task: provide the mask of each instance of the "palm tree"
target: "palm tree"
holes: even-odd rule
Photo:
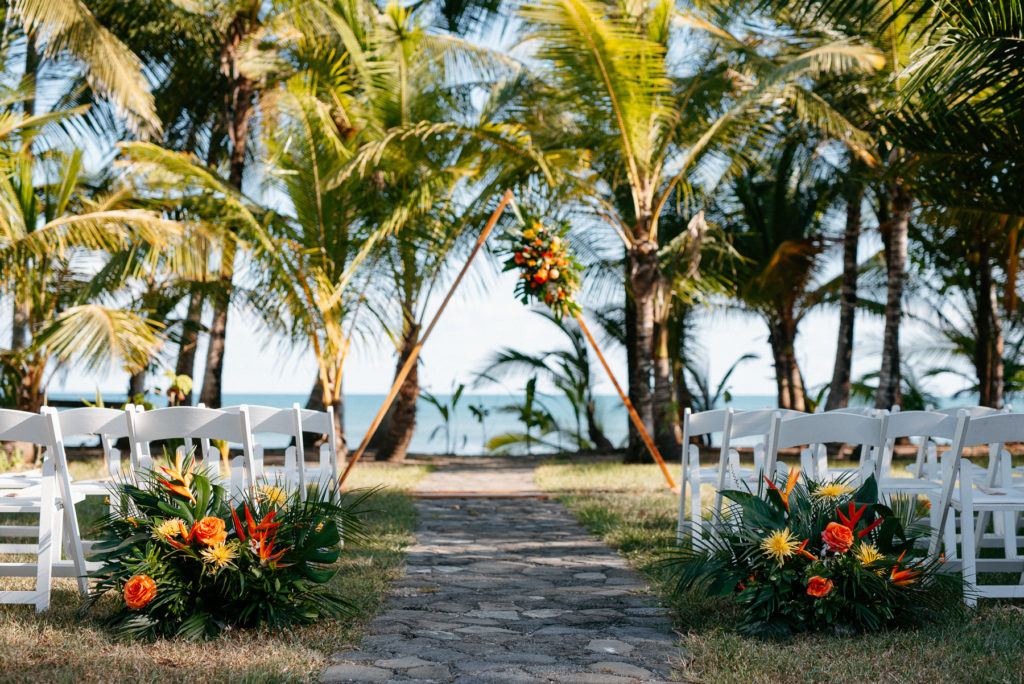
[[[22,343],[3,353],[2,364],[8,379],[3,385],[16,388],[16,395],[2,397],[3,403],[27,411],[37,411],[44,402],[48,379],[67,362],[76,359],[82,367],[95,368],[115,364],[133,371],[140,369],[163,340],[158,325],[143,314],[122,310],[114,304],[125,291],[97,275],[89,262],[140,243],[160,247],[180,232],[178,225],[149,210],[133,207],[130,195],[121,187],[105,194],[91,195],[82,173],[82,153],[79,149],[69,155],[47,154],[41,159],[23,148],[0,163],[0,294],[14,295],[21,308]],[[35,170],[44,162],[53,165],[55,180],[39,182]]]
[[[781,50],[770,59],[711,23],[677,13],[667,0],[649,5],[612,5],[589,0],[542,0],[524,6],[525,36],[534,42],[542,79],[565,107],[563,117],[545,123],[558,131],[546,134],[553,145],[584,155],[591,167],[575,177],[585,199],[621,240],[625,250],[630,398],[650,432],[654,432],[655,411],[651,387],[655,347],[656,304],[664,288],[658,262],[660,241],[659,224],[662,211],[695,162],[743,111],[753,122],[767,92],[792,96],[797,89],[781,87],[802,75],[872,68],[877,63],[874,51],[847,43],[814,47],[808,51]],[[733,80],[724,68],[714,68],[712,58],[696,76],[681,77],[668,57],[683,35],[671,27],[680,20],[711,32],[725,49],[733,52],[745,77]],[[631,443],[639,453],[640,439],[631,430]],[[722,101],[733,103],[724,113]]]
[[[597,416],[589,348],[583,333],[578,324],[572,319],[557,320],[551,312],[545,309],[536,311],[564,333],[570,344],[569,349],[558,349],[531,355],[509,348],[497,351],[488,363],[477,375],[481,381],[492,381],[517,373],[529,373],[534,377],[548,380],[558,389],[573,409],[575,421],[575,431],[569,434],[581,449],[592,448],[603,451],[614,448],[601,429]]]
[[[737,296],[745,307],[759,314],[767,323],[776,375],[779,407],[803,411],[807,409],[806,391],[794,349],[799,324],[808,310],[820,301],[820,293],[811,286],[825,248],[822,230],[825,213],[834,198],[835,187],[827,176],[822,177],[813,153],[798,137],[783,140],[773,154],[747,173],[737,176],[730,186],[731,194],[724,212],[733,235],[733,243],[743,260],[739,267]]]

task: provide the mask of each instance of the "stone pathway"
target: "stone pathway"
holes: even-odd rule
[[[360,650],[337,653],[319,682],[491,682],[617,684],[666,681],[680,654],[669,620],[639,577],[617,554],[586,532],[558,501],[542,499],[436,499],[416,501],[421,520],[416,545],[409,550],[406,576],[396,583],[383,613],[373,620]],[[491,481],[500,482],[493,470]]]

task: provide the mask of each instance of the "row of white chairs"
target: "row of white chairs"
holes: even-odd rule
[[[0,475],[0,514],[37,514],[38,524],[0,526],[0,538],[37,537],[37,544],[0,544],[0,554],[35,554],[36,562],[0,562],[0,576],[36,577],[34,591],[0,591],[0,603],[28,603],[41,612],[48,607],[52,576],[76,577],[83,596],[88,592],[87,570],[93,569],[84,560],[90,544],[81,537],[74,506],[90,495],[110,496],[112,506],[117,504],[115,480],[134,480],[136,473],[155,468],[151,444],[166,440],[182,440],[181,453],[194,449],[196,462],[214,481],[221,481],[221,452],[211,443],[214,439],[240,445],[242,454],[231,460],[230,492],[233,499],[262,482],[271,482],[304,493],[312,481],[324,486],[337,481],[340,467],[333,410],[313,411],[295,405],[289,409],[242,405],[218,410],[201,407],[174,407],[145,411],[134,405],[122,410],[88,407],[59,411],[45,406],[39,415],[0,408],[0,441],[29,442],[43,449],[42,467],[36,472]],[[98,435],[109,477],[75,482],[67,469],[66,440]],[[264,436],[273,434],[290,437],[294,443],[285,449],[285,466],[267,467],[264,462]],[[328,436],[319,450],[319,465],[305,463],[304,432]],[[128,439],[129,451],[126,463],[115,445],[119,439]],[[71,559],[61,560],[64,547]]]
[[[853,409],[814,414],[771,409],[748,411],[725,409],[695,413],[685,412],[683,423],[684,456],[682,460],[677,539],[682,544],[688,535],[698,539],[714,531],[704,520],[701,496],[701,484],[714,489],[714,499],[708,515],[714,521],[723,516],[723,491],[731,489],[757,489],[762,476],[772,480],[787,467],[778,458],[780,450],[799,448],[801,472],[816,482],[842,481],[857,485],[873,474],[882,496],[907,495],[926,498],[930,504],[929,522],[936,531],[929,548],[929,554],[944,552],[949,567],[960,569],[971,590],[964,595],[970,605],[979,597],[1024,598],[1024,573],[1017,584],[977,584],[978,572],[1024,572],[1019,530],[1024,507],[1024,469],[1014,467],[1004,444],[1024,441],[1024,415],[980,407],[933,411],[881,411],[870,409]],[[893,472],[893,454],[897,440],[917,440],[916,459],[902,478]],[[692,440],[721,435],[717,464],[701,467],[699,447]],[[827,444],[860,450],[856,467],[831,464]],[[753,439],[753,468],[741,468],[736,442]],[[989,458],[985,466],[963,459],[963,450],[972,447],[987,447]],[[938,458],[938,442],[950,445]],[[684,515],[689,502],[689,519]]]

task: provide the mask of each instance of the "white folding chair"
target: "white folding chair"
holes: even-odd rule
[[[685,513],[685,506],[687,499],[687,484],[691,489],[691,519],[693,519],[694,502],[696,502],[697,516],[699,518],[701,482],[717,479],[713,473],[706,472],[706,470],[716,471],[718,469],[700,469],[699,464],[699,446],[691,443],[692,438],[707,436],[724,431],[727,415],[731,417],[733,409],[719,409],[693,413],[688,407],[684,412],[682,423],[682,436],[683,452],[681,460],[680,487],[680,496],[677,520],[677,543],[681,543],[685,535],[686,522]]]
[[[153,469],[150,443],[157,440],[184,439],[186,451],[197,446],[196,465],[205,468],[211,480],[219,480],[221,454],[217,449],[210,446],[210,440],[218,439],[242,445],[245,484],[248,488],[255,486],[258,471],[255,461],[248,410],[244,405],[237,413],[228,413],[221,410],[197,407],[171,407],[142,412],[127,412],[129,437],[131,448],[133,469]]]
[[[38,613],[49,607],[51,582],[53,576],[76,577],[81,595],[88,595],[89,586],[72,491],[60,426],[51,414],[34,414],[0,408],[0,441],[18,441],[29,442],[45,448],[39,484],[0,496],[0,514],[39,514],[37,526],[21,525],[0,527],[0,537],[38,537],[37,545],[0,544],[0,553],[36,553],[36,562],[0,562],[0,576],[37,578],[35,589],[24,591],[0,591],[0,603],[32,604]],[[71,561],[61,561],[59,551],[62,534],[66,536]]]
[[[338,481],[339,475],[339,469],[341,465],[337,448],[337,430],[335,424],[334,406],[329,406],[326,411],[316,411],[302,408],[298,409],[302,432],[324,435],[328,438],[319,448],[319,466],[315,468],[308,468],[307,481],[313,479],[309,476],[314,474],[320,486],[329,486]],[[304,456],[300,460],[304,464]]]
[[[276,479],[284,481],[291,488],[298,488],[301,498],[305,499],[306,489],[306,474],[302,428],[301,410],[297,403],[290,409],[247,405],[254,449],[254,457],[258,478],[266,479],[272,476]],[[267,468],[264,461],[264,445],[260,442],[259,435],[274,434],[288,436],[296,441],[285,449],[285,463],[283,467]],[[229,413],[239,413],[241,406],[224,407],[222,410]]]
[[[773,479],[780,449],[798,447],[804,447],[801,452],[801,464],[805,477],[818,482],[830,481],[840,474],[852,475],[856,480],[862,480],[874,470],[871,454],[880,453],[884,444],[887,415],[869,416],[839,412],[830,412],[791,418],[783,420],[781,415],[776,416],[772,424],[769,453],[765,471],[769,479]],[[830,468],[827,453],[827,445],[836,443],[859,446],[861,450],[861,460],[858,468]]]
[[[1024,561],[1019,552],[1019,538],[1017,532],[1017,518],[1024,509],[1024,488],[1009,486],[1010,455],[1003,447],[1005,443],[1024,441],[1024,415],[997,413],[968,420],[963,439],[950,449],[958,451],[951,471],[958,476],[945,482],[941,499],[943,517],[959,514],[960,552],[964,580],[974,590],[965,597],[968,604],[975,604],[978,597],[1007,598],[1024,598],[1024,573],[1016,584],[977,584],[977,573],[1006,572],[1021,573],[1024,569]],[[985,484],[977,485],[969,470],[960,466],[962,449],[973,446],[989,446],[990,454],[998,455],[990,464]],[[980,557],[982,542],[991,516],[998,516],[997,536],[1002,539],[1003,558]],[[944,525],[947,560],[956,550],[955,526]],[[931,550],[937,552],[937,540]],[[968,412],[961,414],[967,421]]]

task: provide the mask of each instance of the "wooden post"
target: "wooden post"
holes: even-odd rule
[[[512,190],[507,190],[482,231],[467,260],[427,328],[414,347],[396,377],[390,391],[379,410],[359,446],[350,459],[338,482],[339,488],[345,481],[353,468],[363,454],[396,397],[401,386],[417,360],[423,345],[435,326],[476,255],[497,223],[504,209],[513,199]]]
[[[625,406],[634,425],[639,432],[646,446],[663,473],[669,487],[674,491],[679,491],[659,451],[647,431],[643,423],[631,402],[618,383],[607,362],[586,325],[581,313],[576,313],[576,319],[602,364]]]

